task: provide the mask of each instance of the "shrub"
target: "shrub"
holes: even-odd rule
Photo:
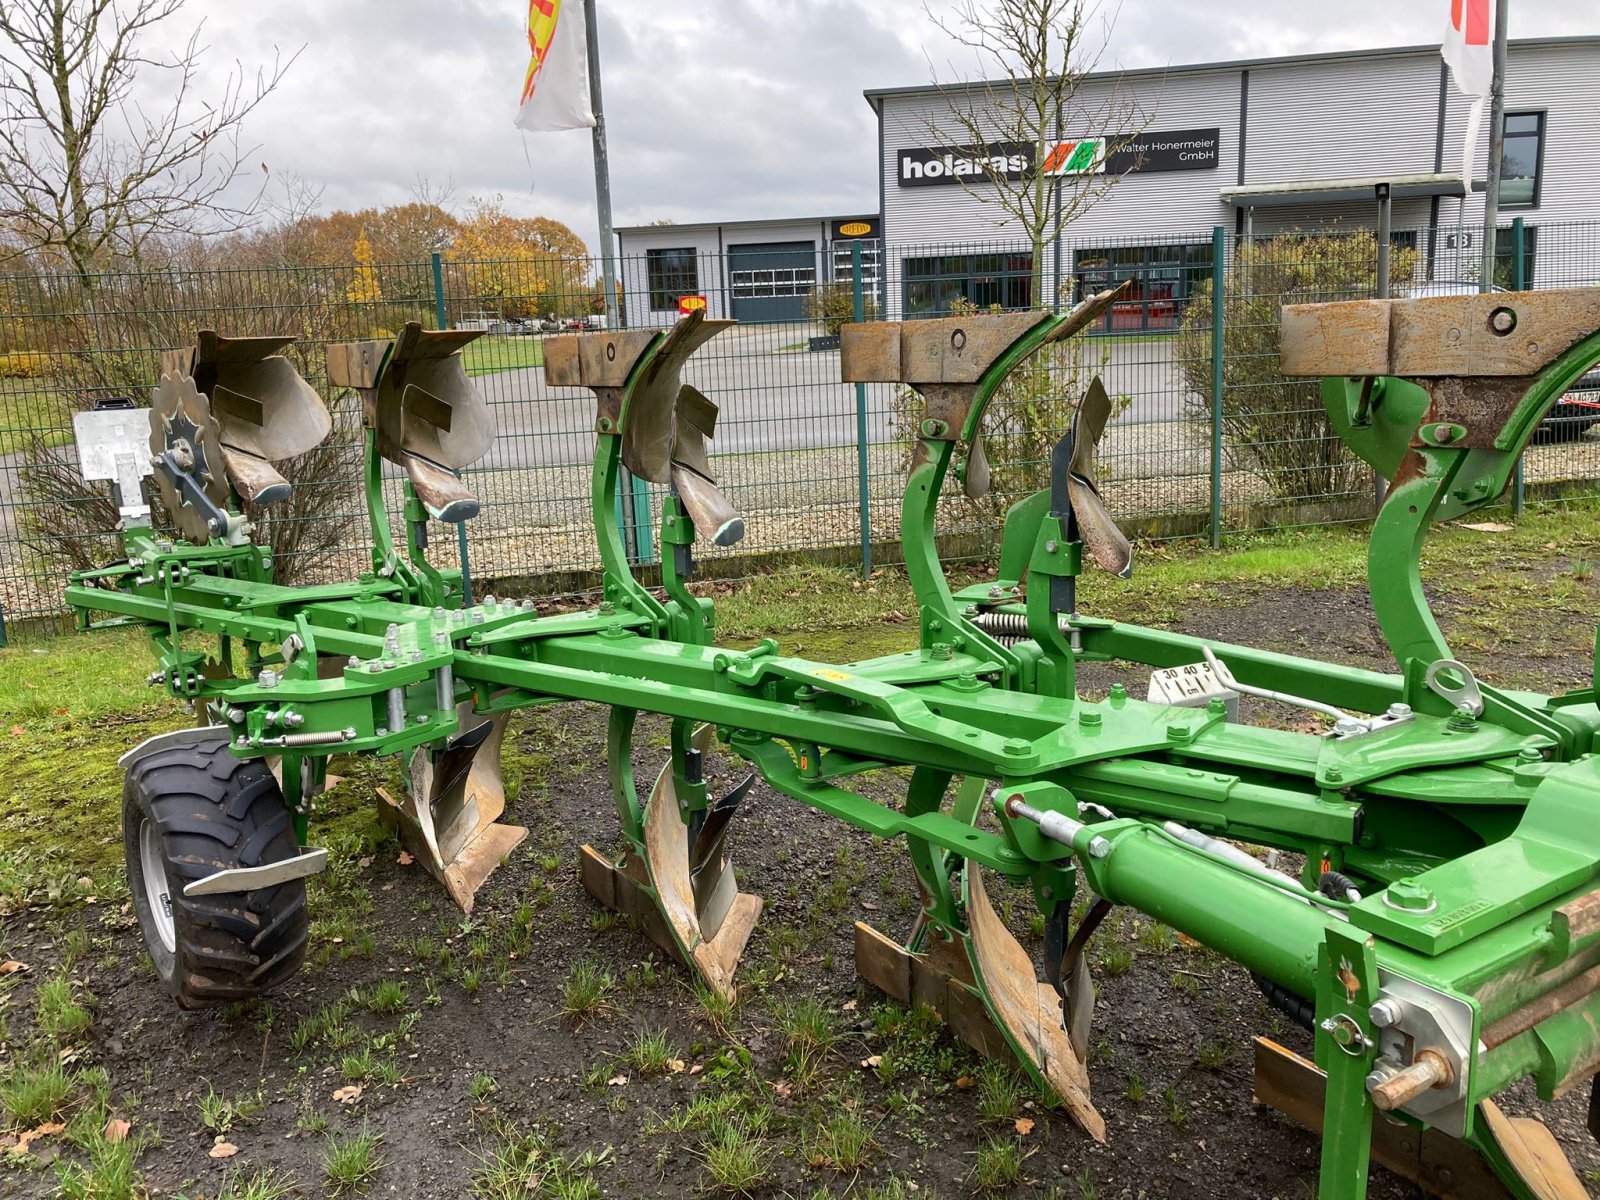
[[[1375,294],[1377,243],[1371,231],[1329,234],[1295,233],[1239,245],[1225,277],[1222,423],[1224,434],[1242,461],[1280,498],[1317,498],[1353,492],[1365,471],[1329,425],[1320,398],[1320,381],[1285,378],[1278,369],[1282,305],[1370,298]],[[1176,357],[1187,386],[1186,406],[1209,421],[1213,402],[1212,297],[1209,280],[1191,293],[1177,339]],[[1411,278],[1417,263],[1416,251],[1395,246],[1390,261],[1391,286]]]
[[[999,526],[1011,505],[1049,486],[1051,452],[1070,426],[1078,405],[1093,378],[1109,360],[1108,350],[1079,335],[1047,345],[1012,372],[990,400],[981,427],[991,478],[988,494],[976,500],[968,499],[960,482],[952,477],[944,485],[941,501],[953,517]],[[909,469],[925,407],[921,394],[904,386],[893,397],[891,418],[894,429],[903,446],[903,469]],[[951,316],[971,315],[982,310],[960,297],[952,305]],[[1131,396],[1113,396],[1113,417],[1131,403]],[[971,448],[964,444],[957,449],[956,464],[964,463]]]
[[[817,287],[811,294],[809,302],[810,313],[813,319],[821,323],[827,336],[838,336],[843,325],[855,321],[854,288],[852,282],[838,282]],[[864,320],[874,320],[877,315],[877,304],[874,296],[869,292],[864,297]]]
[[[46,353],[35,351],[13,351],[6,353],[0,353],[0,378],[31,379],[42,377],[49,372],[50,358]]]

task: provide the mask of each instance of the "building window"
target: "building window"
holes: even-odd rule
[[[1523,234],[1523,254],[1522,273],[1519,281],[1517,270],[1515,242],[1515,229],[1497,228],[1495,246],[1495,285],[1509,290],[1517,289],[1520,283],[1522,289],[1534,288],[1534,269],[1538,237],[1538,227],[1525,224]]]
[[[808,296],[814,288],[816,271],[814,266],[792,268],[743,269],[730,272],[729,281],[733,297],[739,299]]]
[[[881,269],[881,243],[875,240],[861,242],[861,266],[863,290],[869,293],[875,292],[879,284]],[[837,240],[832,243],[833,251],[832,279],[836,282],[852,282],[854,278],[853,242]]]
[[[1181,320],[1184,302],[1198,284],[1210,278],[1212,250],[1210,243],[1150,244],[1079,250],[1074,255],[1073,302],[1078,302],[1106,288],[1129,280],[1129,286],[1098,325],[1100,332],[1128,332],[1175,329]]]
[[[652,249],[647,251],[647,271],[649,304],[652,311],[678,311],[680,297],[700,294],[696,251],[691,248],[677,249]]]
[[[1032,306],[1032,253],[965,254],[907,257],[902,264],[906,317],[921,317],[948,314],[959,300],[983,311],[996,307],[1008,310],[1026,309]]]
[[[1544,143],[1544,112],[1529,113],[1506,113],[1504,119],[1504,139],[1501,172],[1500,203],[1507,207],[1534,207],[1539,203]]]

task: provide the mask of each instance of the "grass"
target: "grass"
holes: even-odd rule
[[[485,335],[468,344],[463,351],[467,375],[482,376],[508,370],[541,367],[544,362],[542,337],[534,336],[493,336]]]
[[[199,1100],[198,1107],[201,1123],[206,1130],[216,1135],[228,1134],[237,1123],[246,1123],[253,1119],[264,1106],[264,1099],[260,1094],[231,1099],[218,1092],[208,1082],[206,1093]]]
[[[44,1122],[58,1119],[66,1113],[74,1091],[75,1079],[58,1061],[53,1060],[40,1066],[16,1061],[0,1078],[0,1109],[11,1126],[18,1129],[32,1128]]]
[[[739,1123],[721,1124],[701,1147],[709,1189],[728,1194],[741,1195],[751,1193],[768,1179],[774,1149],[766,1139]]]
[[[571,1024],[578,1025],[614,1009],[607,997],[613,986],[612,977],[592,961],[586,960],[574,965],[562,990],[562,1014]]]
[[[246,1171],[242,1170],[228,1175],[223,1181],[216,1196],[216,1200],[286,1200],[301,1193],[301,1189],[292,1176],[269,1169]]]
[[[810,1139],[804,1157],[813,1167],[827,1167],[840,1172],[852,1172],[858,1170],[868,1162],[873,1145],[873,1129],[868,1127],[852,1107],[842,1106],[828,1118]]]
[[[653,1077],[666,1074],[677,1061],[681,1071],[682,1067],[666,1031],[640,1032],[629,1045],[623,1060],[642,1077]]]
[[[329,1191],[334,1194],[365,1190],[375,1178],[382,1162],[379,1150],[383,1137],[364,1131],[348,1137],[329,1136],[324,1155],[324,1171]]]
[[[603,1192],[593,1173],[613,1159],[610,1148],[567,1157],[555,1150],[548,1135],[541,1130],[521,1131],[507,1124],[495,1129],[496,1144],[479,1159],[480,1165],[470,1178],[471,1195],[479,1200],[531,1200],[536,1197],[552,1200],[599,1200]]]
[[[977,1149],[973,1177],[976,1188],[981,1191],[995,1191],[1011,1187],[1021,1178],[1023,1152],[1015,1137],[1001,1137],[984,1140]]]
[[[72,981],[63,971],[49,978],[39,986],[36,997],[36,1029],[46,1036],[69,1041],[86,1032],[92,1023],[92,1015],[87,1006],[79,1001]],[[84,992],[92,1002],[93,998]]]
[[[983,1121],[991,1123],[1007,1123],[1017,1115],[1030,1088],[1029,1083],[1009,1064],[987,1059],[980,1067],[976,1074],[975,1102],[978,1115]]]

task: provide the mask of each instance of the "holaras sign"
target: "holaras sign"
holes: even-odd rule
[[[898,183],[901,188],[969,184],[991,181],[1028,179],[1037,171],[1051,177],[1108,173],[1151,172],[1216,168],[1219,164],[1218,148],[1219,128],[1164,132],[1148,132],[1133,137],[1108,153],[1107,138],[1092,136],[1045,145],[1040,153],[1029,143],[1005,142],[949,147],[910,148],[898,150]]]

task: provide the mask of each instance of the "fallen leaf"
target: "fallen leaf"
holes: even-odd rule
[[[398,855],[396,860],[399,865],[406,866],[410,865],[415,861],[413,856],[409,851],[401,850]]]
[[[606,1081],[608,1086],[622,1086],[628,1084],[628,1077],[623,1074],[619,1074],[610,1078]]]
[[[863,1059],[860,1064],[862,1068],[875,1069],[880,1066],[883,1059],[882,1054],[875,1054]]]
[[[786,1099],[790,1097],[792,1090],[791,1085],[786,1081],[780,1080],[775,1081],[771,1084],[773,1091],[781,1098]]]
[[[964,1090],[972,1088],[975,1084],[975,1078],[964,1075],[959,1077],[955,1081],[955,1087],[960,1090]]]
[[[703,1064],[697,1063],[691,1066],[688,1073],[692,1076],[697,1075],[703,1071]]]
[[[857,1010],[858,1003],[856,999],[851,999],[842,1005],[842,1012],[852,1012]]]
[[[65,1131],[64,1123],[45,1122],[33,1129],[19,1133],[9,1152],[14,1155],[21,1156],[29,1153],[30,1143],[38,1139],[55,1135]]]
[[[1035,1122],[1032,1119],[1024,1117],[1019,1117],[1014,1122],[1014,1127],[1017,1133],[1022,1136],[1026,1136],[1031,1133],[1035,1126]]]
[[[364,869],[370,867],[373,862],[373,858],[370,856],[364,856],[358,859],[358,868]]]
[[[1513,531],[1514,526],[1504,523],[1492,522],[1463,523],[1461,527],[1472,531],[1496,533]]]
[[[333,1092],[332,1097],[338,1103],[347,1105],[355,1103],[363,1093],[363,1086],[355,1084],[339,1087]]]
[[[26,731],[21,725],[13,725],[10,730],[12,736],[21,736],[25,735]]]
[[[109,1143],[120,1143],[126,1139],[131,1128],[131,1123],[125,1119],[111,1118],[107,1123],[103,1131],[103,1139]]]
[[[0,964],[0,975],[5,975],[30,970],[28,964],[17,960],[7,960]]]
[[[677,1059],[671,1059],[667,1064],[669,1072],[675,1074],[684,1072],[686,1068],[685,1060]]]
[[[208,1153],[209,1157],[216,1159],[231,1158],[239,1153],[239,1147],[231,1142],[221,1141],[212,1146]]]

